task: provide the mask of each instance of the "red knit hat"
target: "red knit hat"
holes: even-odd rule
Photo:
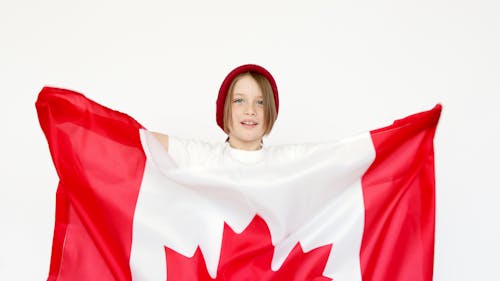
[[[233,70],[226,76],[221,85],[216,103],[216,121],[220,128],[224,130],[223,116],[224,114],[224,106],[225,102],[228,92],[230,86],[234,78],[243,73],[250,72],[250,71],[259,73],[260,74],[267,78],[270,83],[274,96],[275,105],[276,109],[276,113],[278,113],[279,105],[279,99],[277,86],[275,81],[272,75],[264,68],[258,65],[252,64],[246,64],[238,67]]]

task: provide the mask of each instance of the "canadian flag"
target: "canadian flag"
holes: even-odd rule
[[[435,194],[433,140],[442,106],[395,121],[392,125],[340,141],[313,146],[301,160],[277,165],[222,169],[212,168],[199,169],[179,168],[153,136],[130,116],[102,106],[73,91],[45,86],[40,93],[36,105],[41,126],[46,137],[60,181],[57,192],[56,215],[49,280],[277,280],[371,280],[432,281],[434,240]]]

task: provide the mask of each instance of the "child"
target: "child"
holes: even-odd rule
[[[180,166],[219,166],[249,164],[268,164],[270,158],[276,164],[282,161],[287,161],[297,155],[298,146],[265,147],[262,140],[264,136],[269,134],[277,117],[279,105],[278,91],[275,80],[265,68],[252,64],[248,64],[237,67],[228,74],[221,85],[216,104],[216,117],[217,123],[228,136],[226,143],[210,143],[191,140],[185,140],[158,133],[152,133],[168,152],[175,162]]]

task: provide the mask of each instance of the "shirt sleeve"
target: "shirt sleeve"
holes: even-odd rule
[[[325,151],[326,148],[334,146],[338,142],[333,141],[329,142],[314,143],[292,144],[288,144],[273,146],[271,146],[269,150],[270,158],[274,164],[284,164],[296,161],[300,161],[316,153],[321,153],[321,151]]]
[[[173,136],[169,136],[168,152],[171,157],[174,161],[179,167],[187,167],[202,166],[206,165],[210,161],[219,154],[221,154],[219,146],[221,146],[214,143],[205,142],[197,140],[193,140],[180,138]]]

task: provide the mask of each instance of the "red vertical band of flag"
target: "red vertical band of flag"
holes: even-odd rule
[[[363,177],[362,181],[365,210],[365,223],[362,244],[360,253],[363,281],[409,280],[416,281],[431,281],[433,272],[434,235],[435,215],[435,190],[433,140],[436,128],[441,112],[441,106],[437,105],[434,109],[413,115],[395,122],[390,126],[372,131],[371,134],[377,157]]]
[[[68,90],[46,87],[41,92],[36,103],[40,124],[47,139],[53,161],[60,179],[56,202],[56,219],[51,264],[48,280],[131,280],[131,273],[129,263],[132,239],[133,216],[145,165],[145,156],[140,142],[139,129],[143,127],[132,118],[124,114],[104,107],[86,98],[82,95]]]

